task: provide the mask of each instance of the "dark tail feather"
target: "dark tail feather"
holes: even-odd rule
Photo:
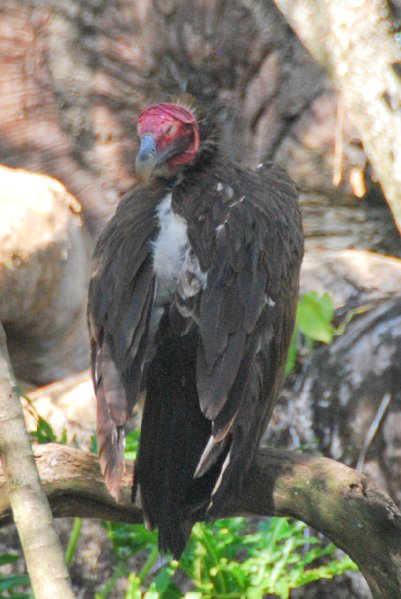
[[[181,337],[165,336],[150,367],[148,378],[147,393],[141,428],[141,439],[136,471],[136,484],[139,488],[146,521],[151,528],[155,527],[159,528],[159,545],[161,550],[172,552],[176,559],[180,556],[187,542],[193,525],[205,512],[216,474],[210,473],[198,479],[193,479],[197,465],[211,433],[211,423],[201,413],[197,396],[195,377],[195,368],[197,337],[193,332]]]

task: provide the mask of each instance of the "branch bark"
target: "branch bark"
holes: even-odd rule
[[[33,590],[37,599],[52,599],[59,597],[70,599],[74,597],[61,546],[53,525],[52,516],[46,496],[42,489],[24,422],[23,412],[18,397],[14,391],[15,383],[7,352],[4,330],[0,324],[0,456],[5,478],[2,485],[2,496],[11,509],[21,542]]]
[[[390,498],[383,493],[366,477],[347,467],[330,459],[288,451],[265,449],[259,451],[249,474],[243,485],[243,491],[225,510],[223,515],[292,516],[304,521],[324,534],[347,553],[357,563],[366,579],[375,598],[401,599],[401,513]],[[120,501],[117,505],[106,490],[100,470],[97,456],[69,447],[51,444],[34,448],[36,460],[44,488],[55,516],[80,516],[135,523],[143,522],[140,504],[131,504],[131,491],[133,471],[133,462],[127,462]],[[10,509],[3,481],[0,477],[0,525],[10,521]]]
[[[373,166],[392,212],[397,228],[401,233],[401,146],[399,142],[401,135],[401,87],[399,50],[391,33],[391,19],[389,13],[389,3],[384,0],[362,0],[356,3],[345,0],[324,0],[320,2],[311,2],[307,0],[275,0],[276,4],[307,48],[318,62],[325,66],[338,90],[343,93],[351,118],[358,129],[367,155]]]

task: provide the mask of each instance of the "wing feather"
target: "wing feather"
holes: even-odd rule
[[[97,424],[100,461],[107,485],[113,496],[118,497],[123,468],[124,427],[131,414],[142,387],[145,367],[146,349],[150,315],[154,293],[154,278],[151,251],[151,242],[156,230],[154,211],[160,196],[138,190],[123,200],[99,239],[95,250],[88,302],[88,319],[91,345],[92,373],[97,399]]]
[[[246,336],[244,331],[240,330],[235,333],[227,336],[227,346],[217,356],[211,368],[208,364],[206,355],[202,341],[199,341],[197,359],[197,387],[201,409],[206,417],[211,420],[215,420],[228,399],[228,394],[236,378],[244,353]]]
[[[226,486],[225,480],[232,478],[233,468],[238,467],[237,459],[245,461],[260,438],[257,433],[252,443],[247,436],[251,430],[257,432],[270,416],[277,394],[286,356],[286,351],[292,331],[298,285],[297,280],[303,252],[302,229],[295,190],[280,167],[268,165],[257,172],[238,170],[229,182],[230,204],[218,209],[219,195],[209,199],[215,204],[214,213],[219,219],[215,224],[215,244],[207,243],[199,251],[208,267],[208,283],[201,296],[199,318],[200,337],[197,358],[197,388],[202,412],[212,423],[213,436],[216,446],[228,435],[232,435],[232,445],[222,478],[213,493],[213,502],[219,502]],[[205,459],[198,469],[205,473]],[[208,453],[213,454],[213,445],[209,443]]]

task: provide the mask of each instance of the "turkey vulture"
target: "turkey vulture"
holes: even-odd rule
[[[143,404],[140,446],[135,469],[133,494],[139,493],[147,526],[159,529],[159,548],[180,557],[195,521],[218,516],[224,504],[238,491],[275,405],[294,323],[303,248],[302,226],[296,191],[283,169],[273,163],[262,164],[255,170],[241,167],[221,153],[214,123],[187,102],[150,105],[139,115],[138,132],[141,142],[135,165],[140,184],[123,199],[100,237],[95,250],[89,294],[89,321],[93,381],[97,398],[97,427],[101,467],[110,493],[118,500],[122,472],[125,428],[135,403]]]

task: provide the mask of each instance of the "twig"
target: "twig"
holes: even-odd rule
[[[386,393],[382,399],[375,416],[369,428],[363,443],[359,457],[356,466],[356,470],[361,473],[365,462],[366,454],[377,432],[388,407],[390,403],[392,398],[390,393]]]

